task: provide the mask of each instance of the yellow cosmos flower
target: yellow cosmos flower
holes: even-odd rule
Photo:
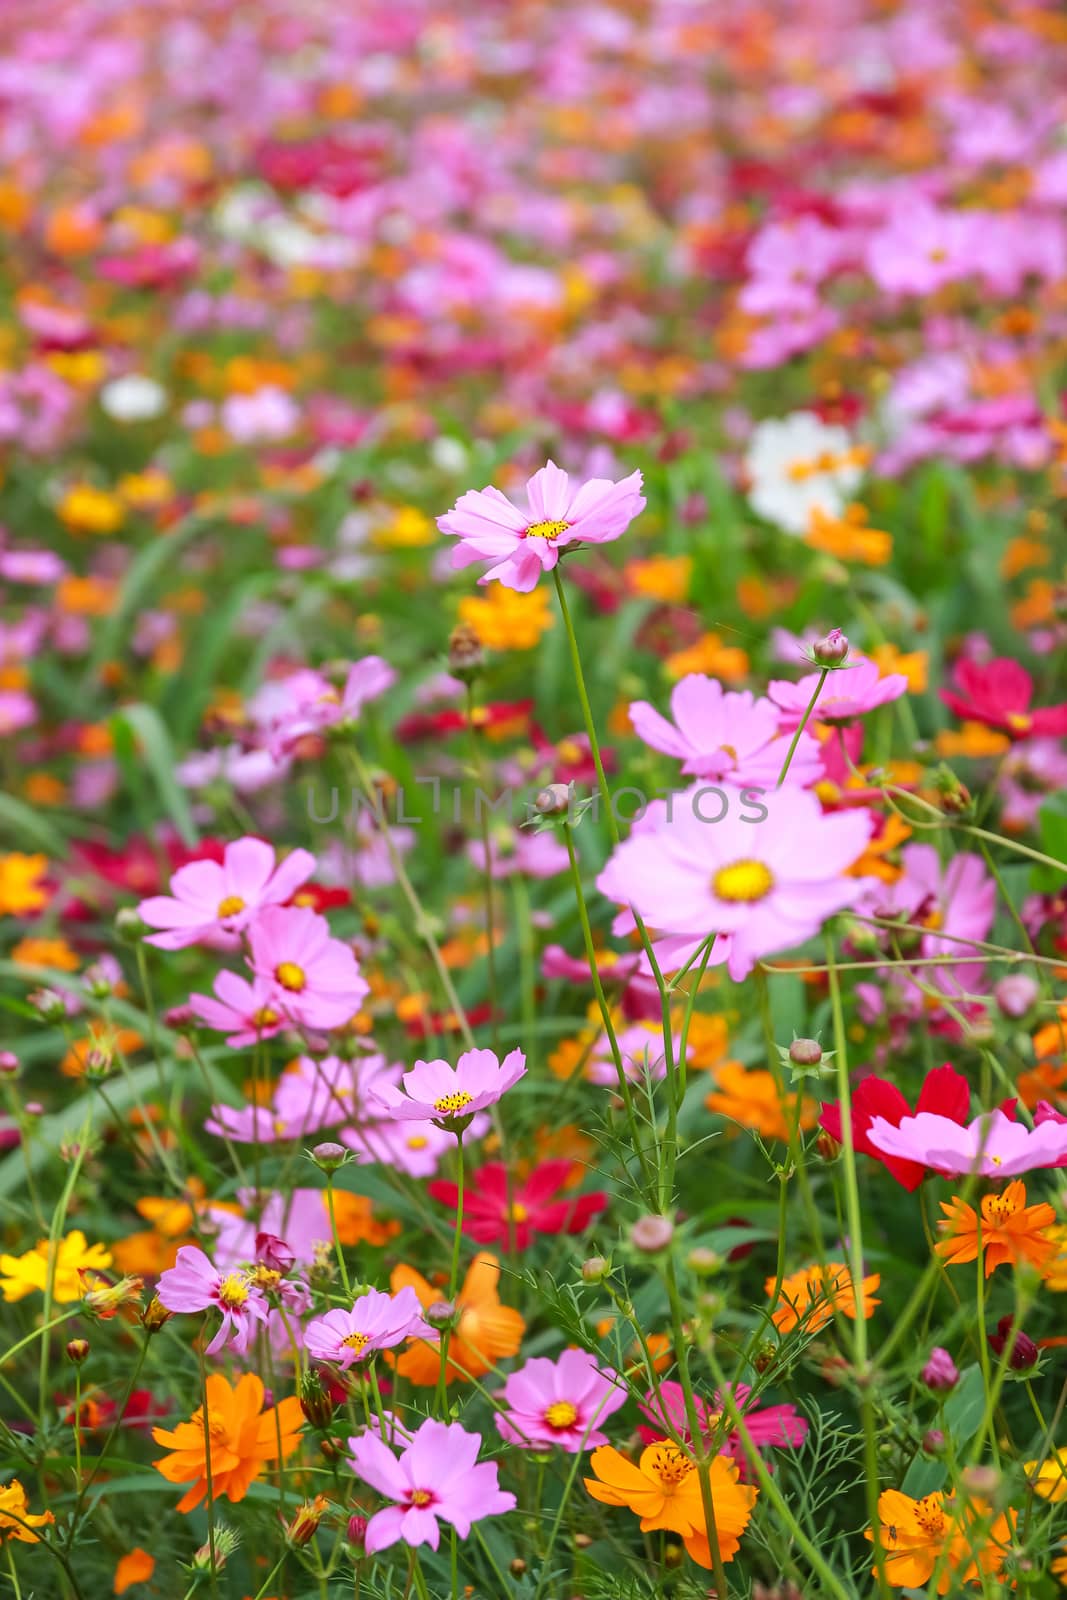
[[[83,1232],[73,1229],[58,1245],[54,1260],[52,1298],[58,1304],[70,1303],[82,1297],[83,1287],[79,1272],[88,1269],[101,1270],[111,1266],[112,1254],[101,1244],[89,1245]],[[41,1240],[33,1249],[18,1257],[6,1254],[0,1256],[0,1292],[7,1303],[18,1301],[36,1290],[44,1292],[47,1288],[49,1276],[49,1240]]]

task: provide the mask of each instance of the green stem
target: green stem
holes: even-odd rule
[[[346,1264],[337,1226],[335,1213],[333,1175],[327,1173],[327,1184],[326,1188],[327,1204],[335,1253],[343,1287],[346,1296],[351,1302],[351,1291]]]
[[[614,814],[611,794],[608,786],[585,682],[577,639],[558,565],[553,571],[554,582],[568,643],[572,668],[587,736],[589,740],[601,796],[605,806],[607,827],[612,843],[616,845],[620,842],[618,824]]]
[[[794,734],[776,783],[776,788],[780,788],[784,782],[793,759],[800,738],[805,729],[831,668],[823,666],[820,671],[818,682]]]

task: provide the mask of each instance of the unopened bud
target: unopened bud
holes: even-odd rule
[[[1039,995],[1039,986],[1033,977],[1023,973],[1008,975],[1000,979],[993,988],[993,996],[1003,1016],[1012,1020],[1019,1020],[1027,1015]]]
[[[457,1321],[457,1307],[451,1301],[440,1299],[431,1303],[423,1313],[424,1319],[430,1326],[440,1331],[453,1328]]]
[[[959,1372],[950,1354],[943,1347],[933,1347],[921,1372],[921,1381],[936,1394],[951,1391],[959,1381]]]
[[[803,1066],[815,1066],[821,1062],[823,1053],[821,1044],[817,1040],[808,1038],[794,1038],[789,1048],[788,1054],[790,1060],[794,1065]]]
[[[470,683],[481,673],[485,664],[485,650],[479,635],[472,625],[460,622],[453,630],[449,638],[448,655],[448,670],[463,682]]]
[[[31,992],[28,997],[28,1003],[42,1021],[57,1022],[66,1018],[66,1007],[61,996],[52,989],[41,988]]]
[[[527,1563],[522,1557],[514,1557],[509,1564],[509,1570],[512,1575],[518,1577],[522,1576],[527,1571]]]
[[[925,1454],[932,1457],[938,1457],[944,1453],[946,1444],[945,1434],[939,1429],[930,1429],[924,1435],[922,1441],[922,1449]]]
[[[138,912],[132,908],[122,908],[117,913],[114,920],[114,928],[117,938],[122,942],[132,944],[139,942],[148,930]]]
[[[838,1159],[843,1147],[826,1129],[820,1129],[815,1141],[816,1150],[822,1160],[828,1163]]]
[[[84,1060],[83,1074],[86,1079],[96,1082],[106,1079],[112,1072],[114,1063],[112,1054],[110,1050],[98,1044],[90,1049],[86,1054]]]
[[[581,1270],[583,1280],[589,1284],[596,1284],[604,1281],[611,1274],[611,1267],[609,1262],[601,1256],[593,1256],[583,1262]]]
[[[329,1508],[330,1502],[326,1495],[318,1494],[310,1501],[301,1504],[285,1530],[285,1536],[289,1544],[299,1548],[307,1545],[315,1535],[324,1515]]]
[[[332,1142],[323,1142],[314,1147],[309,1153],[311,1159],[325,1174],[332,1174],[345,1165],[350,1158],[350,1152],[342,1145]]]
[[[362,1515],[354,1514],[349,1519],[346,1530],[346,1537],[349,1543],[358,1547],[363,1545],[368,1525],[368,1519]]]
[[[988,1335],[989,1348],[1000,1358],[1008,1350],[1007,1363],[1011,1370],[1017,1372],[1029,1372],[1036,1366],[1040,1358],[1040,1350],[1034,1341],[1020,1329],[1013,1331],[1013,1319],[1010,1314],[999,1319],[996,1335]]]
[[[670,1246],[674,1233],[674,1224],[669,1218],[659,1215],[648,1215],[638,1219],[630,1229],[630,1242],[636,1249],[648,1253],[659,1253]]]
[[[141,1323],[148,1333],[153,1334],[161,1330],[173,1313],[159,1300],[158,1296],[154,1296],[141,1313]]]
[[[0,1078],[11,1078],[17,1076],[20,1070],[20,1062],[18,1056],[12,1051],[0,1051]]]
[[[539,815],[546,816],[561,815],[567,813],[570,807],[572,798],[572,788],[570,784],[553,783],[540,790],[536,795],[533,802],[534,809]]]
[[[847,636],[838,628],[834,628],[812,645],[812,658],[816,664],[822,667],[839,667],[847,660],[850,646]]]
[[[189,1033],[195,1030],[198,1025],[197,1017],[188,1005],[180,1005],[171,1008],[164,1012],[163,1019],[167,1027],[178,1033]]]
[[[327,1461],[338,1462],[344,1458],[346,1448],[344,1442],[333,1435],[324,1434],[319,1441],[319,1449]]]
[[[968,1495],[988,1500],[997,1494],[1002,1482],[1001,1474],[997,1468],[987,1465],[976,1465],[963,1468],[961,1475],[962,1484]]]
[[[708,1247],[697,1246],[690,1251],[686,1259],[686,1265],[696,1276],[711,1276],[719,1272],[723,1265],[723,1258],[718,1252]]]
[[[332,1397],[322,1383],[318,1373],[312,1367],[301,1378],[299,1386],[299,1404],[305,1418],[313,1427],[323,1429],[330,1425],[335,1409]]]
[[[66,1355],[71,1362],[78,1366],[82,1365],[90,1353],[89,1341],[83,1338],[73,1338],[66,1344]]]
[[[82,977],[83,984],[90,996],[96,999],[108,999],[114,992],[114,984],[112,978],[104,967],[98,965],[88,968]]]
[[[287,1274],[295,1263],[295,1254],[282,1238],[267,1232],[258,1232],[255,1241],[255,1260],[270,1270],[283,1274]]]

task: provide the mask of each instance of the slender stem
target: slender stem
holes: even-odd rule
[[[853,1339],[854,1373],[859,1392],[859,1403],[865,1443],[865,1484],[874,1550],[876,1579],[883,1600],[890,1600],[891,1590],[885,1568],[878,1510],[878,1462],[871,1388],[873,1376],[869,1361],[863,1290],[863,1269],[862,1212],[860,1203],[853,1135],[847,1045],[840,985],[834,962],[833,936],[826,934],[826,948],[834,1037],[836,1071],[842,1135],[842,1168],[844,1175],[847,1222],[849,1231],[848,1250],[854,1301]]]
[[[205,1456],[205,1475],[207,1487],[207,1505],[208,1537],[212,1592],[218,1594],[218,1570],[216,1548],[212,1454],[208,1392],[203,1340],[206,1334],[207,1316],[197,1345],[202,1395],[202,1407],[201,1414]]]
[[[800,738],[805,729],[831,669],[825,666],[821,668],[818,682],[801,719],[795,731],[776,783],[776,788],[780,788],[784,782],[793,759]]]
[[[346,1264],[338,1230],[335,1213],[333,1174],[327,1174],[327,1184],[326,1188],[327,1204],[335,1253],[343,1287],[346,1297],[351,1301],[351,1291]]]
[[[493,1049],[499,1054],[499,1013],[495,947],[496,937],[489,816],[488,807],[482,805],[483,794],[480,786],[485,768],[474,718],[475,707],[473,685],[467,684],[468,719],[476,784],[474,797],[475,819],[480,826],[484,860],[482,872],[487,942],[487,971],[490,1012],[490,1034]]]
[[[618,824],[614,814],[611,794],[608,786],[585,682],[577,639],[558,565],[552,572],[568,643],[572,667],[586,731],[590,744],[600,792],[605,806],[607,827],[612,843],[616,845],[620,842]]]
[[[717,1600],[728,1600],[729,1590],[719,1543],[711,1485],[709,1457],[702,1430],[689,1368],[688,1348],[673,1259],[668,1257],[664,1273],[672,1324],[672,1332],[678,1373],[683,1393],[684,1406],[692,1451],[696,1466],[713,1570]]]

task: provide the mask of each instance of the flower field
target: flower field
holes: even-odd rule
[[[1055,0],[359,0],[9,0],[0,69],[0,1595],[26,1600],[886,1600],[894,1594],[1055,1600],[1067,1575],[1067,18]]]

